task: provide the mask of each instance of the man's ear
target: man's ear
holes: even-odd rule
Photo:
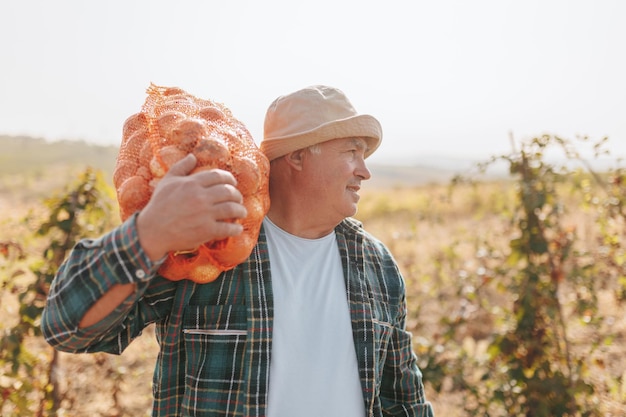
[[[302,170],[306,152],[309,152],[305,149],[300,149],[295,151],[294,151],[287,154],[283,157],[288,165],[293,169],[298,170]]]

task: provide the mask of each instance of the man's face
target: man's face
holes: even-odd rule
[[[321,153],[308,153],[306,168],[309,180],[308,187],[312,194],[312,201],[324,215],[340,221],[347,217],[353,216],[357,211],[357,205],[360,197],[358,193],[361,185],[361,181],[369,179],[372,175],[365,165],[364,157],[367,147],[367,142],[361,138],[341,138],[324,142],[319,145]]]

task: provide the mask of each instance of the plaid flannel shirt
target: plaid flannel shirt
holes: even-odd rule
[[[265,416],[272,342],[273,301],[267,245],[263,229],[249,259],[212,282],[200,285],[187,280],[172,282],[157,275],[159,263],[152,263],[138,244],[135,215],[119,227],[98,239],[80,241],[60,269],[52,285],[42,319],[42,329],[47,342],[59,350],[78,353],[101,351],[120,354],[148,324],[155,323],[160,348],[153,379],[153,416]],[[367,416],[433,416],[431,405],[425,401],[422,380],[411,345],[411,334],[405,330],[406,307],[404,282],[394,260],[384,245],[365,232],[359,223],[347,218],[335,228],[342,261],[361,383]],[[78,323],[92,304],[114,284],[136,283],[137,290],[104,320],[88,328],[79,328]]]

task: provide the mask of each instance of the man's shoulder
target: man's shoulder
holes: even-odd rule
[[[346,230],[358,233],[364,232],[363,223],[356,219],[351,217],[348,217],[343,220],[338,226],[340,228],[345,228]]]
[[[389,254],[389,250],[382,241],[373,235],[365,229],[362,222],[356,219],[350,217],[343,220],[336,229],[336,231],[350,237],[358,237],[358,239],[362,241],[362,245],[378,252],[386,254]]]

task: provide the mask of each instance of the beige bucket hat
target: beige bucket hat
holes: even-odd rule
[[[314,85],[277,98],[269,107],[266,113],[264,125],[264,137],[260,145],[261,149],[270,161],[296,150],[329,140],[350,137],[363,137],[368,141],[368,149],[365,155],[367,159],[380,145],[382,138],[382,128],[378,120],[372,116],[364,114],[358,114],[344,93],[336,88],[322,85]]]

